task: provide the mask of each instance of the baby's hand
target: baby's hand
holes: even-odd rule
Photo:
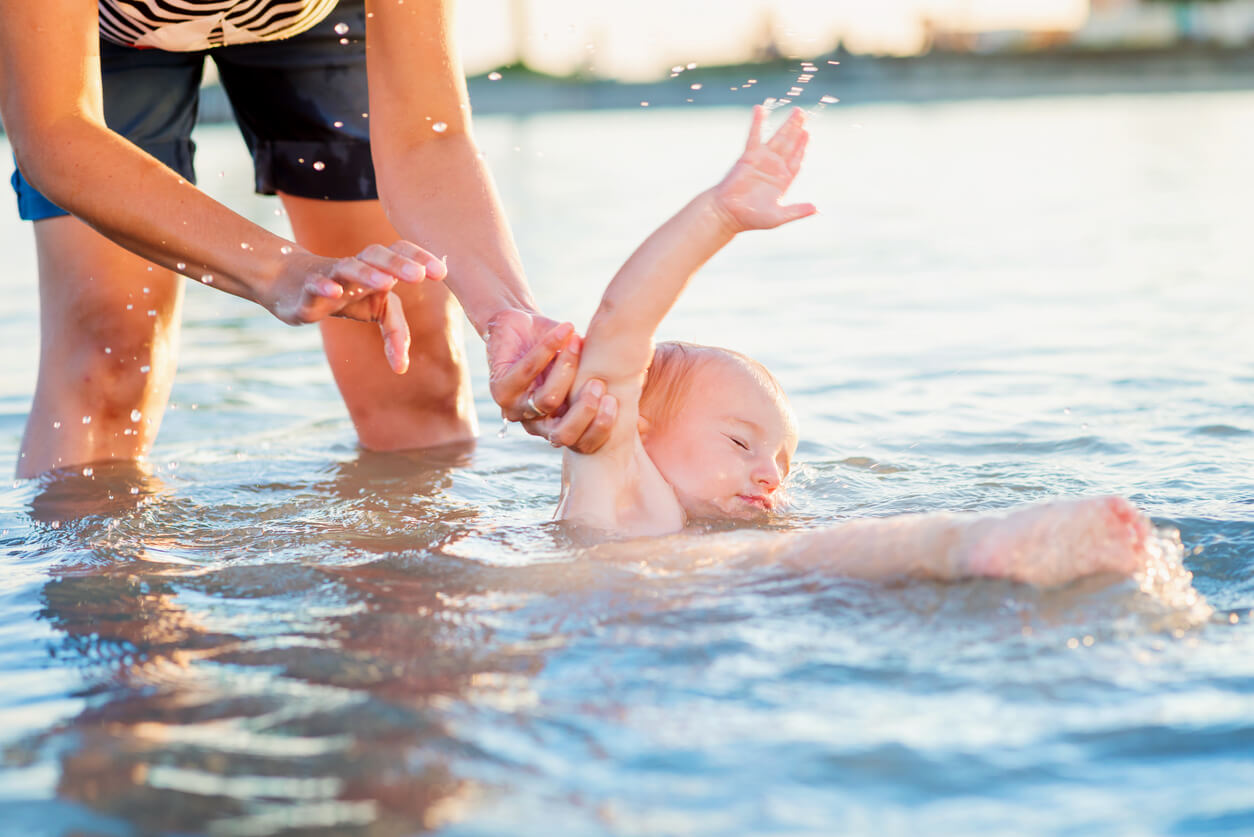
[[[760,134],[766,115],[765,109],[759,105],[754,107],[752,124],[744,153],[725,177],[713,190],[716,205],[735,232],[753,229],[770,229],[817,212],[812,204],[806,203],[783,206],[779,202],[799,171],[809,136],[804,127],[805,115],[801,108],[795,108],[787,120],[767,142],[763,143]]]

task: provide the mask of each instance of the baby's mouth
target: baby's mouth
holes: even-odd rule
[[[765,511],[771,511],[775,504],[773,498],[765,495],[757,495],[741,494],[737,497],[744,502],[758,509]]]

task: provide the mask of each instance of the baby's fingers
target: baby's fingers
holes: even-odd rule
[[[809,139],[808,132],[803,131],[799,139],[791,151],[786,159],[786,164],[789,171],[794,177],[799,173]]]
[[[766,109],[761,105],[756,105],[753,107],[751,124],[745,150],[747,152],[752,151],[762,144],[761,137],[761,130],[766,118]]]
[[[774,219],[773,227],[775,227],[816,214],[818,210],[816,206],[810,203],[799,203],[790,205],[778,207]]]
[[[799,107],[793,109],[788,118],[767,143],[768,148],[786,158],[790,157],[795,145],[804,134],[805,112]]]

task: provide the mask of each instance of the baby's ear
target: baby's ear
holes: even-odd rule
[[[647,437],[651,426],[649,419],[642,415],[638,415],[637,430],[638,434],[642,440]]]

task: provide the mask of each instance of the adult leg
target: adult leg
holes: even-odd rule
[[[75,218],[63,215],[34,222],[39,269],[41,345],[36,388],[17,465],[18,477],[30,477],[54,468],[108,460],[142,459],[149,451],[163,417],[176,364],[182,289],[180,277],[118,247]]]
[[[463,343],[463,316],[459,304],[440,282],[429,281],[398,287],[412,335],[409,371],[403,376],[396,375],[387,365],[377,325],[334,319],[321,324],[324,347],[331,369],[363,446],[373,450],[399,450],[468,441],[478,433]],[[373,243],[391,243],[399,238],[377,200],[328,201],[281,194],[297,241],[312,252],[329,257],[352,256]]]

